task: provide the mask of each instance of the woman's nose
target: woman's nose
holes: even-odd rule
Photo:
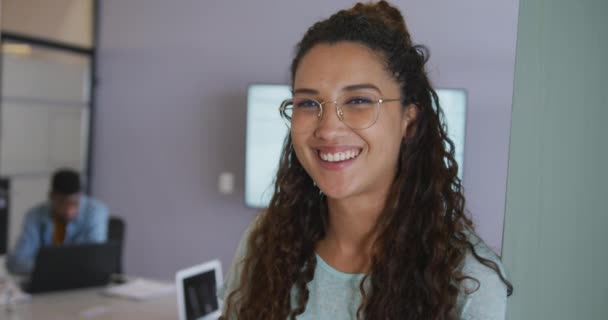
[[[343,133],[348,128],[342,121],[339,115],[339,111],[335,102],[330,102],[322,105],[321,114],[317,122],[315,130],[315,137],[326,140],[330,140]]]

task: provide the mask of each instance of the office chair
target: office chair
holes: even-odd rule
[[[126,225],[124,221],[121,217],[115,216],[110,216],[108,224],[108,231],[107,240],[119,243],[120,251],[117,268],[116,267],[115,273],[120,274],[122,273],[122,255],[126,230]]]

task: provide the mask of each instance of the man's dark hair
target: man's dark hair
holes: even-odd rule
[[[54,173],[52,177],[51,188],[51,193],[57,193],[66,195],[70,195],[75,194],[81,192],[81,185],[80,176],[78,172],[74,170],[70,169],[59,169]]]

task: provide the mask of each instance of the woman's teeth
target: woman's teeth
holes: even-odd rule
[[[333,153],[324,153],[320,152],[319,154],[321,158],[325,161],[330,162],[334,162],[343,161],[355,158],[359,155],[360,151],[361,150],[348,150],[348,151]]]

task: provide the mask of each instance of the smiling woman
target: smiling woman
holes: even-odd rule
[[[273,196],[269,207],[249,229],[240,246],[223,295],[225,302],[224,318],[232,319],[504,319],[507,293],[511,289],[498,258],[475,234],[472,222],[464,213],[464,199],[453,146],[443,126],[438,98],[425,73],[426,53],[424,47],[413,45],[400,11],[383,1],[376,4],[358,4],[312,26],[299,44],[292,66],[293,97],[283,102],[279,110],[290,126],[290,135],[286,138]]]

